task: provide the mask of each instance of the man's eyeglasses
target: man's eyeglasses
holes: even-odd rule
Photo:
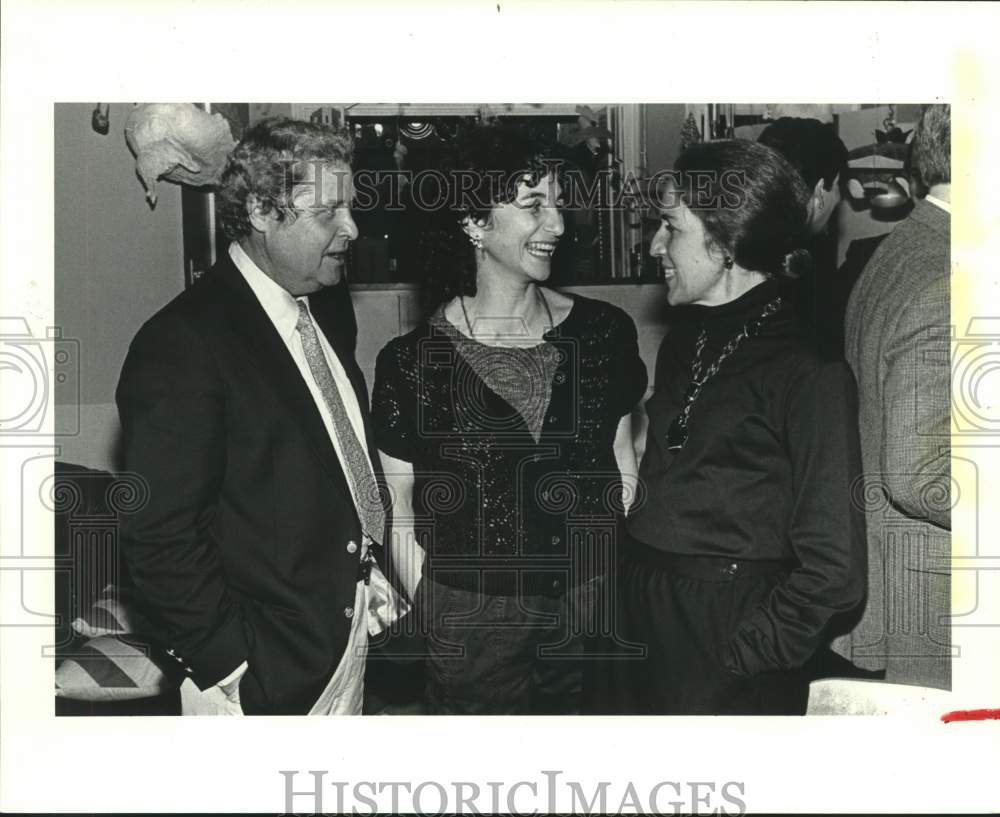
[[[344,210],[350,210],[350,204],[346,202],[340,202],[329,205],[312,205],[305,207],[301,207],[293,205],[285,205],[281,209],[297,213],[309,212],[318,217],[323,217],[333,219],[340,212]]]

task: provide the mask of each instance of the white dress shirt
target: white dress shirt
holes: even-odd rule
[[[926,201],[934,205],[948,213],[951,214],[951,210],[950,203],[928,193],[925,197]]]
[[[299,316],[298,300],[257,267],[237,243],[232,243],[229,250],[231,258],[251,288],[268,317],[277,330],[309,389],[335,449],[340,463],[346,475],[347,467],[336,433],[331,415],[319,387],[313,377],[296,328]],[[318,324],[314,321],[318,338],[352,427],[367,457],[367,446],[362,415],[356,396],[347,374]],[[303,296],[302,301],[308,306],[308,301]],[[353,490],[350,479],[347,484]]]

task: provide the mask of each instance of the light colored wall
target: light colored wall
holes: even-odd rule
[[[117,421],[113,394],[128,344],[142,323],[183,289],[183,254],[179,187],[161,182],[157,189],[159,199],[154,211],[147,206],[122,129],[132,105],[123,103],[110,105],[111,132],[102,137],[91,128],[92,104],[55,104],[54,119],[54,212],[55,242],[54,253],[55,319],[65,338],[79,341],[79,406],[56,402],[57,413],[80,411],[79,434],[58,439],[63,460],[98,468],[113,468]]]

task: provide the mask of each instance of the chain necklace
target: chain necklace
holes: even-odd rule
[[[535,292],[543,307],[546,313],[549,325],[548,333],[554,330],[554,319],[547,301],[540,287],[536,287]],[[469,333],[470,339],[475,340],[475,336],[464,302],[464,296],[460,295],[459,298],[461,308]]]
[[[777,312],[783,302],[779,296],[768,303],[757,317],[746,322],[740,332],[726,343],[719,355],[707,368],[703,368],[701,357],[707,341],[707,331],[702,328],[696,341],[695,351],[691,366],[691,381],[685,391],[682,409],[672,422],[666,435],[667,449],[675,451],[681,449],[688,439],[688,425],[691,409],[706,383],[717,373],[721,365],[740,345],[745,338],[757,335],[765,319]]]

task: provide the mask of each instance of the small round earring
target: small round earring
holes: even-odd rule
[[[734,260],[730,255],[724,256],[723,265],[725,269],[729,270],[733,268],[734,264]]]
[[[480,236],[470,236],[470,240],[473,246],[478,250],[482,250],[483,246],[482,237]]]

